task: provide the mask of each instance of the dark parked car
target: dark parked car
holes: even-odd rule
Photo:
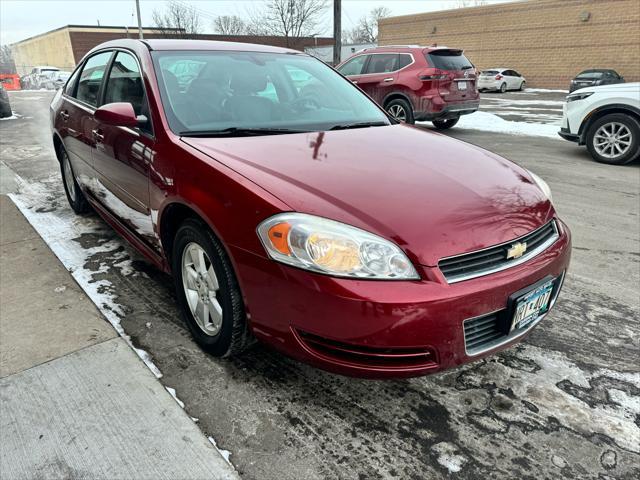
[[[617,73],[616,71],[608,69],[588,69],[590,70],[585,70],[578,74],[575,78],[571,80],[569,91],[572,92],[578,89],[587,87],[623,83],[625,82],[624,78]]]
[[[12,112],[8,95],[8,93],[0,83],[0,118],[12,117]]]
[[[50,104],[53,141],[69,203],[78,214],[92,207],[156,266],[173,275],[179,308],[196,341],[215,356],[238,354],[256,339],[302,361],[343,374],[377,377],[424,375],[484,357],[518,342],[543,319],[557,299],[570,259],[570,232],[555,212],[547,184],[531,172],[478,147],[398,122],[328,65],[302,52],[262,45],[182,40],[119,40],[103,44],[90,51]]]
[[[337,70],[348,78],[397,119],[410,123],[417,121],[431,121],[436,128],[441,129],[451,128],[457,123],[461,115],[473,113],[478,110],[480,98],[476,82],[476,70],[461,50],[444,47],[386,46],[360,51],[338,66]]]

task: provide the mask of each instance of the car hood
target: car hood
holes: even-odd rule
[[[575,91],[580,91],[581,93],[592,92],[598,93],[609,92],[617,93],[628,92],[640,92],[640,82],[632,82],[628,83],[610,84],[598,86],[585,87]]]
[[[283,201],[295,211],[318,215],[359,227],[393,241],[405,250],[412,260],[423,265],[435,266],[440,258],[484,248],[514,239],[544,224],[553,214],[553,208],[526,170],[481,148],[415,127],[397,125],[337,131],[251,137],[221,138],[181,138],[188,144],[243,175]]]

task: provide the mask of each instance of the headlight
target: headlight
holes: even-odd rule
[[[594,92],[584,92],[586,93],[582,93],[572,94],[568,96],[567,95],[566,101],[569,102],[586,99],[587,98],[592,95],[593,95]]]
[[[530,174],[537,185],[542,191],[549,200],[551,202],[553,202],[552,195],[550,188],[546,182],[541,178],[533,172],[529,171]]]
[[[261,241],[269,255],[274,260],[297,267],[334,276],[367,279],[404,280],[420,278],[410,261],[398,246],[378,236],[348,225],[331,220],[306,214],[294,213],[286,213],[276,215],[259,224],[257,231]]]

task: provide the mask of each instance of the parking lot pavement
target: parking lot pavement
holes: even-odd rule
[[[100,293],[87,286],[87,292],[100,308],[105,295],[121,311],[121,324],[136,345],[148,351],[163,374],[162,383],[175,388],[189,415],[199,418],[201,428],[232,454],[230,458],[243,477],[251,479],[398,478],[440,478],[455,474],[456,478],[637,478],[640,473],[640,353],[640,307],[637,288],[640,281],[640,166],[614,167],[593,163],[584,149],[558,139],[496,134],[455,128],[447,134],[490,149],[535,171],[550,183],[558,210],[574,232],[573,262],[557,307],[521,345],[488,359],[431,377],[383,382],[352,379],[329,374],[298,363],[260,347],[238,358],[220,361],[205,354],[193,343],[175,308],[171,279],[148,265],[95,216],[84,217],[81,237],[71,228],[74,221],[65,200],[50,143],[46,108],[51,94],[30,94],[27,99],[12,95],[15,110],[25,117],[0,124],[0,153],[2,161],[25,181],[16,199],[36,228],[46,236],[48,223],[68,221],[70,228],[58,230],[62,241],[80,243],[89,253],[75,268],[87,281],[100,282]]]
[[[560,123],[562,116],[562,105],[569,92],[549,91],[534,89],[526,89],[521,92],[514,92],[510,91],[505,93],[495,92],[487,92],[481,93],[481,110],[490,113],[497,115],[505,120],[512,121],[536,123]]]

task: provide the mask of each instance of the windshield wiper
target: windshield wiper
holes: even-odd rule
[[[253,128],[229,127],[229,128],[217,130],[196,130],[179,132],[178,135],[186,137],[206,137],[229,136],[247,136],[270,135],[298,133],[305,133],[308,131],[282,128]]]
[[[328,130],[339,130],[359,128],[363,128],[381,126],[386,126],[390,123],[379,121],[374,122],[363,122],[347,124],[341,124],[333,126]]]

